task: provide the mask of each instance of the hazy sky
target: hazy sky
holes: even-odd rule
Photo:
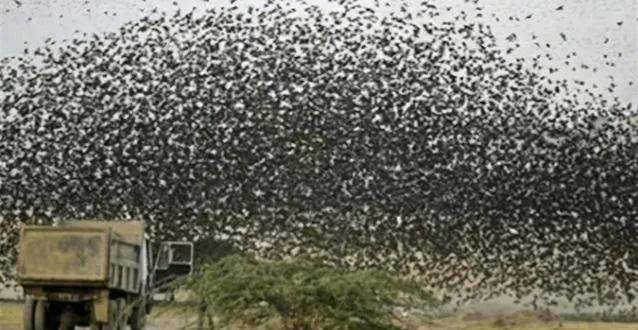
[[[507,45],[505,38],[515,32],[522,46],[512,55],[526,57],[549,53],[552,57],[552,66],[563,68],[555,77],[559,78],[578,79],[608,87],[612,76],[618,86],[616,93],[622,101],[638,103],[638,0],[488,0],[479,1],[483,14],[482,18],[476,17],[475,6],[467,3],[463,0],[434,0],[440,8],[452,6],[452,12],[467,11],[469,19],[489,23],[502,44]],[[178,8],[186,12],[196,5],[200,11],[213,6],[228,5],[230,0],[9,0],[0,0],[0,57],[20,55],[25,47],[33,48],[43,43],[49,37],[58,40],[82,37],[82,33],[115,31],[125,22],[139,19],[150,14],[154,8],[172,15]],[[574,71],[564,65],[565,57],[574,52],[578,55],[572,61],[579,68]],[[597,68],[597,72],[579,69],[582,64]],[[264,2],[257,0],[239,0],[243,5]],[[615,66],[605,65],[605,61],[614,62]],[[561,38],[560,32],[566,36],[567,42]],[[558,6],[563,6],[564,10],[556,11]],[[496,21],[492,14],[496,15],[501,21]],[[373,1],[362,0],[370,5]],[[532,41],[532,34],[538,38]],[[539,42],[541,49],[533,42]],[[628,85],[630,81],[634,82],[633,86]],[[548,42],[552,48],[545,47]]]

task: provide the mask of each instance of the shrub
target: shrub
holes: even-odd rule
[[[189,279],[184,285],[198,294],[202,302],[202,310],[209,320],[216,319],[223,325],[239,322],[249,325],[256,325],[278,317],[285,329],[398,329],[391,322],[396,318],[394,311],[396,307],[411,308],[424,308],[431,307],[434,301],[430,293],[416,282],[398,277],[380,270],[352,270],[329,266],[313,261],[302,260],[267,262],[244,256],[229,256],[206,266],[201,273]]]

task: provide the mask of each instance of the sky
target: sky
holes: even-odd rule
[[[623,102],[631,102],[638,106],[638,0],[479,0],[478,4],[483,10],[477,11],[473,1],[457,0],[431,0],[441,8],[451,7],[450,13],[457,14],[464,10],[472,21],[488,23],[497,37],[500,45],[507,47],[506,37],[515,33],[521,46],[512,55],[518,57],[530,58],[539,54],[551,56],[552,60],[545,58],[545,64],[563,69],[553,75],[558,79],[579,80],[599,85],[601,89],[613,82],[618,86],[614,94]],[[83,32],[88,39],[91,34],[115,31],[126,22],[137,20],[148,15],[158,15],[162,12],[172,15],[176,10],[189,11],[195,6],[199,12],[214,6],[229,6],[230,0],[0,0],[0,57],[16,56],[22,54],[24,48],[34,48],[42,45],[47,38],[60,41],[64,39],[83,38]],[[241,5],[260,4],[262,0],[238,0]],[[566,68],[564,62],[569,54],[571,66]],[[373,1],[363,0],[360,2],[372,5]],[[415,4],[421,1],[406,0]],[[591,69],[581,69],[582,64]],[[153,8],[157,8],[157,13],[152,14]],[[480,11],[483,17],[476,17]],[[327,3],[321,0],[315,3]],[[613,66],[604,62],[613,62]]]

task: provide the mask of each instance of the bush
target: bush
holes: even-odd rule
[[[223,326],[238,322],[250,325],[256,325],[278,317],[285,329],[398,329],[392,324],[395,308],[424,308],[431,307],[434,301],[430,293],[416,282],[400,278],[379,270],[352,270],[328,266],[317,262],[300,260],[290,261],[267,262],[244,256],[229,256],[206,266],[201,273],[187,281],[186,287],[197,293],[202,301],[202,310],[209,320],[218,319]]]

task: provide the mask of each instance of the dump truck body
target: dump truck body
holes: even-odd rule
[[[26,226],[21,229],[20,248],[17,272],[18,282],[25,287],[34,286],[94,286],[134,293],[139,292],[141,280],[146,273],[142,266],[143,226],[141,222],[119,224],[104,222],[92,222],[86,221],[86,225],[80,222],[67,223],[61,227]]]
[[[111,243],[110,231],[95,229],[47,227],[36,226],[28,226],[22,228],[20,243],[20,256],[17,269],[18,281],[23,285],[69,285],[84,284],[107,285],[109,277],[109,250]]]
[[[71,328],[76,325],[83,326],[91,325],[98,329],[113,329],[117,321],[121,325],[130,324],[133,329],[143,329],[143,317],[149,310],[144,296],[150,284],[150,268],[152,257],[148,249],[149,243],[144,236],[144,226],[142,222],[70,221],[55,227],[43,226],[25,226],[21,227],[17,273],[17,281],[23,288],[26,296],[25,309],[25,329]],[[135,308],[126,309],[127,305]]]

